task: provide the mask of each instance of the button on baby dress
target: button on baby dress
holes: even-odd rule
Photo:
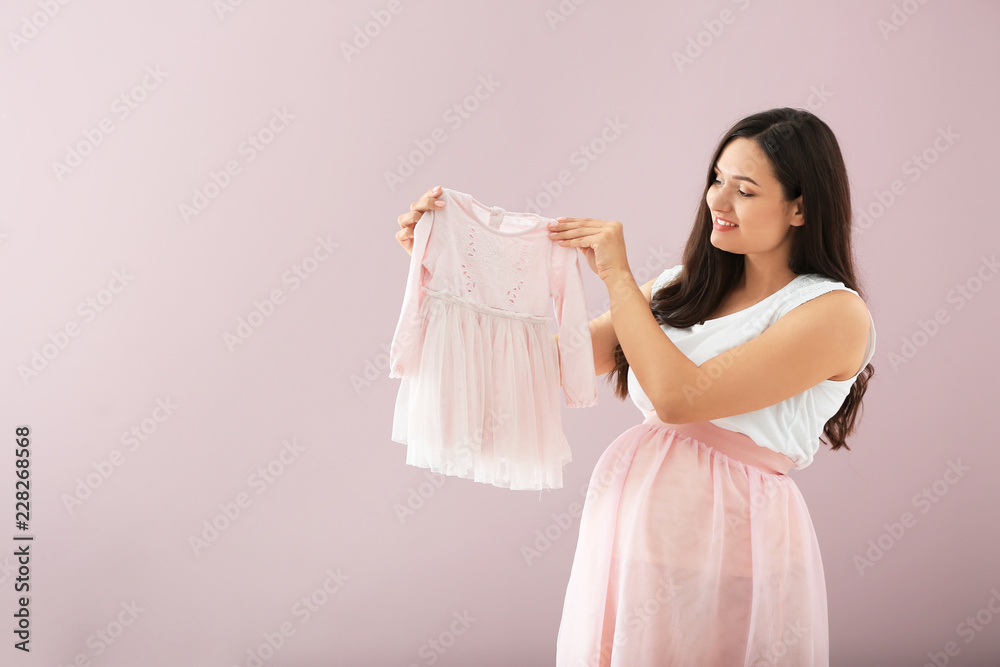
[[[588,407],[596,404],[596,378],[583,283],[576,248],[560,246],[548,237],[549,218],[529,213],[514,213],[480,203],[468,194],[442,187],[443,209],[425,212],[414,227],[414,242],[400,317],[390,349],[390,377],[400,378],[391,439],[407,446],[406,464],[513,490],[561,488],[563,465],[571,460],[570,447],[562,431],[560,408],[560,380],[568,407]],[[558,349],[548,325],[553,306],[559,333]]]

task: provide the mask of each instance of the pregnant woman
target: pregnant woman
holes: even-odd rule
[[[832,450],[847,448],[872,370],[875,328],[856,279],[851,246],[851,207],[849,182],[839,145],[829,126],[808,111],[783,108],[750,115],[725,132],[709,163],[703,196],[680,263],[640,287],[630,272],[621,222],[583,218],[559,218],[549,226],[552,242],[578,249],[609,291],[610,310],[590,322],[596,373],[607,376],[619,398],[630,397],[645,417],[610,443],[596,465],[587,492],[556,645],[556,667],[674,667],[747,666],[828,667],[829,649],[826,588],[819,546],[805,501],[788,471],[810,465],[824,435]],[[410,252],[414,227],[423,212],[440,208],[440,188],[432,188],[399,217],[398,242]]]

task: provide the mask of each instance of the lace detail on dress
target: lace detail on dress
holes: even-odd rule
[[[467,295],[475,292],[476,284],[471,275],[489,275],[496,278],[492,286],[499,287],[503,299],[508,305],[515,306],[520,292],[524,286],[524,272],[532,258],[532,245],[515,237],[502,237],[477,228],[471,224],[467,224],[466,241],[464,252],[464,261],[460,264],[465,284],[465,291]],[[509,248],[513,244],[518,248],[515,262],[509,262],[510,253]]]

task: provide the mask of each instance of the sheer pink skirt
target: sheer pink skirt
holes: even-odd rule
[[[557,667],[682,667],[745,666],[829,667],[827,602],[824,574],[818,543],[806,504],[795,482],[786,473],[794,466],[790,458],[756,444],[749,437],[706,422],[667,425],[650,410],[644,421],[619,435],[598,461],[588,488],[557,641]]]

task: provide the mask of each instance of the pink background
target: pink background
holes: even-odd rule
[[[0,189],[1,486],[0,603],[4,665],[250,665],[263,644],[266,665],[550,665],[579,524],[570,513],[603,450],[642,414],[601,382],[598,407],[563,412],[574,456],[562,490],[538,493],[505,490],[410,468],[389,433],[398,380],[388,378],[386,353],[399,313],[409,258],[395,241],[396,217],[432,185],[445,185],[507,210],[622,220],[631,264],[640,284],[677,262],[692,223],[712,149],[728,125],[751,112],[783,105],[812,109],[835,130],[848,165],[858,221],[854,239],[862,284],[878,331],[875,369],[851,452],[822,449],[810,469],[793,473],[811,508],[828,578],[832,665],[1000,665],[1000,544],[997,511],[998,298],[996,186],[1000,5],[993,1],[931,2],[559,2],[145,2],[9,0],[0,11]],[[14,428],[32,428],[31,654],[14,651]],[[224,338],[278,289],[280,299],[246,339],[230,348]],[[585,267],[586,296],[594,317],[608,305],[602,283]],[[189,541],[213,521],[224,528],[196,554]],[[547,189],[565,169],[573,181],[551,198]],[[347,57],[341,47],[357,39],[363,48]],[[37,352],[38,374],[21,377]],[[403,160],[413,168],[390,185]],[[522,550],[542,546],[530,564]]]

